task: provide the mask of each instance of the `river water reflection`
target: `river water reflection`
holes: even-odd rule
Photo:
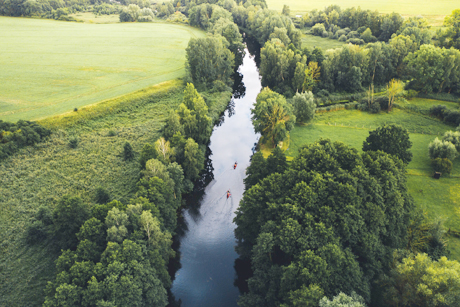
[[[235,260],[238,256],[234,249],[236,243],[234,235],[235,226],[233,219],[244,191],[243,181],[258,135],[254,132],[250,111],[261,88],[258,70],[254,59],[246,49],[246,55],[239,69],[246,90],[244,97],[233,97],[233,107],[225,111],[223,122],[214,128],[210,141],[211,159],[213,170],[213,180],[205,187],[203,196],[198,205],[183,212],[186,230],[180,239],[180,269],[176,272],[171,291],[176,300],[181,300],[181,307],[236,307],[239,293],[238,288],[233,285],[236,275],[234,267]],[[227,199],[226,190],[231,191],[231,196]],[[232,169],[235,162],[239,162],[236,169]]]

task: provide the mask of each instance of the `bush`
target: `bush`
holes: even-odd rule
[[[460,153],[460,131],[447,131],[444,135],[442,140],[445,141],[451,142],[456,148],[457,152]]]
[[[95,195],[95,200],[97,204],[105,204],[109,202],[110,202],[111,198],[109,194],[104,188],[100,187],[99,186],[96,190]]]
[[[347,36],[348,39],[353,38],[359,38],[360,36],[360,34],[356,31],[352,31],[348,33]]]
[[[365,43],[364,40],[363,40],[359,38],[350,38],[346,41],[349,43],[357,45],[361,45]]]
[[[444,115],[444,113],[447,109],[448,108],[444,105],[437,105],[430,108],[430,114],[433,116],[438,117],[442,119],[443,119]]]
[[[435,140],[429,144],[428,148],[429,150],[429,155],[431,159],[442,158],[446,158],[452,161],[454,160],[457,155],[457,151],[455,145],[450,142],[446,141],[442,141],[437,138],[435,138]]]
[[[326,31],[324,24],[320,23],[316,23],[311,29],[311,32],[313,35],[320,36]]]
[[[451,171],[453,167],[453,164],[449,159],[445,158],[437,158],[431,160],[431,164],[435,172],[438,172],[450,174]]]
[[[344,35],[342,35],[337,39],[340,41],[345,42],[347,39],[346,35],[342,34]]]
[[[109,130],[108,135],[110,137],[116,136],[116,132],[113,130]]]
[[[134,157],[134,152],[132,147],[130,143],[128,142],[127,141],[124,145],[123,156],[124,160],[127,161],[132,160]]]
[[[323,38],[327,38],[329,35],[327,31],[323,31],[321,35]]]
[[[377,102],[373,102],[375,103],[370,104],[369,108],[369,112],[375,114],[380,112],[381,111],[381,107],[379,103]]]
[[[447,110],[444,114],[444,121],[451,124],[456,125],[454,126],[460,125],[460,111],[454,110]]]
[[[47,231],[45,226],[42,221],[36,220],[35,219],[28,227],[26,231],[26,239],[29,244],[35,244],[40,242],[47,238]]]
[[[69,147],[74,149],[77,148],[79,141],[77,137],[73,137],[69,139],[69,144],[68,142]]]

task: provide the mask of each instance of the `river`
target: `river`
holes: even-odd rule
[[[242,64],[239,68],[239,73],[244,77],[242,81],[246,89],[244,95],[237,95],[232,98],[232,108],[226,110],[221,123],[214,128],[210,141],[210,162],[213,168],[211,176],[212,180],[206,186],[199,203],[183,211],[185,232],[180,236],[180,268],[176,272],[171,291],[177,301],[181,300],[181,307],[236,307],[239,294],[239,290],[234,284],[236,273],[234,268],[235,260],[238,256],[234,249],[236,242],[234,235],[235,225],[233,219],[244,191],[243,181],[246,169],[249,165],[254,146],[259,137],[254,131],[251,119],[251,109],[261,88],[258,70],[254,59],[247,50]],[[231,191],[231,196],[227,198],[227,190]],[[237,168],[232,167],[237,161]]]

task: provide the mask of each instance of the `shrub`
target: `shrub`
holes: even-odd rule
[[[347,39],[346,35],[342,34],[338,39],[340,41],[345,42]]]
[[[444,113],[447,109],[448,108],[444,105],[435,105],[437,106],[432,106],[430,109],[430,114],[433,116],[438,117],[442,119],[443,119],[444,115]]]
[[[26,239],[29,244],[35,244],[40,242],[47,238],[47,231],[45,226],[42,221],[36,220],[35,219],[28,227],[26,231]]]
[[[77,148],[79,141],[77,137],[73,137],[69,139],[69,144],[68,142],[69,147],[74,149]]]
[[[429,150],[429,155],[431,159],[442,158],[446,158],[452,161],[454,160],[457,155],[457,151],[455,145],[450,142],[446,141],[442,141],[437,138],[435,138],[435,140],[429,144],[428,148]]]
[[[78,108],[74,108],[74,112],[77,112],[78,110]]]
[[[320,23],[316,23],[311,29],[311,32],[313,35],[320,36],[326,31],[324,24]]]
[[[99,186],[96,190],[95,195],[95,200],[97,204],[105,204],[109,202],[110,202],[111,198],[109,194],[104,188],[100,187]]]
[[[109,130],[108,135],[110,137],[116,136],[116,132],[113,130]]]
[[[454,110],[447,110],[444,114],[444,121],[448,123],[452,124],[456,126],[460,124],[460,111]]]
[[[379,113],[381,111],[381,107],[379,103],[377,102],[373,102],[375,103],[370,104],[369,108],[369,112],[375,114],[375,113]]]
[[[437,158],[431,160],[431,164],[435,172],[438,172],[450,174],[451,171],[453,167],[453,164],[449,159],[445,158]]]
[[[444,135],[442,140],[445,141],[451,142],[456,148],[457,152],[460,153],[460,131],[446,131]]]
[[[329,35],[327,31],[325,31],[327,30],[323,31],[321,35],[323,38],[327,38]]]
[[[365,43],[364,40],[357,38],[350,38],[346,41],[349,43],[357,45],[361,45]]]
[[[356,31],[352,31],[347,34],[347,38],[359,38],[360,36],[360,34]]]
[[[133,159],[134,157],[134,152],[132,147],[130,143],[128,142],[127,141],[124,145],[123,153],[123,157],[125,161],[128,161]]]

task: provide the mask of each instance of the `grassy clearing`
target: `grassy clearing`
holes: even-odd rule
[[[129,93],[169,80],[184,76],[185,50],[190,38],[205,36],[204,32],[187,26],[161,23],[91,24],[35,19],[0,17],[0,68],[0,120],[15,121],[19,119],[39,119],[52,115],[61,114],[83,106]]]
[[[281,11],[284,4],[289,6],[292,14],[301,14],[314,9],[323,9],[331,4],[338,5],[343,9],[351,7],[360,7],[363,9],[377,10],[381,13],[387,13],[396,12],[413,16],[414,15],[428,15],[432,21],[440,16],[444,16],[452,13],[453,10],[460,7],[458,0],[439,0],[435,1],[429,0],[389,0],[385,1],[369,0],[331,0],[326,2],[318,1],[288,0],[267,0],[268,7],[273,10]]]
[[[328,49],[331,49],[341,47],[346,43],[339,41],[334,39],[324,38],[317,36],[306,34],[302,34],[301,43],[302,41],[302,48],[307,47],[311,49],[315,47],[321,47],[324,51]]]
[[[44,298],[43,290],[47,282],[54,274],[54,261],[58,255],[47,241],[44,245],[30,246],[25,243],[24,232],[30,220],[40,205],[54,205],[64,194],[80,195],[86,203],[94,204],[95,188],[100,186],[106,189],[113,198],[125,202],[133,197],[139,175],[138,161],[124,162],[121,156],[124,143],[128,140],[137,153],[146,142],[153,143],[160,135],[166,116],[170,109],[176,109],[181,102],[184,88],[181,82],[171,82],[149,90],[145,95],[139,94],[135,97],[130,95],[102,103],[93,107],[88,107],[66,116],[59,116],[41,121],[46,125],[55,129],[49,141],[22,150],[17,154],[9,158],[0,165],[0,237],[0,306],[40,306]],[[230,93],[205,94],[207,104],[210,105],[210,113],[215,120],[230,100]],[[71,149],[68,145],[70,137],[77,137],[79,141],[77,149]]]
[[[410,132],[410,137],[413,144],[412,150],[413,154],[413,159],[407,167],[408,179],[408,189],[418,205],[426,210],[430,217],[443,219],[447,228],[460,231],[460,157],[454,161],[454,168],[451,175],[437,180],[431,178],[432,170],[428,153],[428,144],[437,136],[441,135],[448,130],[453,130],[453,127],[446,125],[440,121],[417,113],[408,113],[394,108],[391,113],[372,114],[355,110],[344,110],[317,114],[313,123],[305,125],[297,125],[290,134],[289,147],[285,154],[292,157],[296,155],[299,148],[304,144],[311,143],[321,138],[328,138],[334,141],[341,141],[361,151],[363,142],[367,137],[370,131],[384,124],[396,123],[405,126]],[[452,259],[460,260],[460,240],[452,237],[448,241]],[[442,104],[446,102],[424,99],[414,99],[409,102],[428,109],[431,104]],[[450,107],[456,107],[456,103],[451,103]]]
[[[409,101],[408,100],[409,105],[414,105],[418,107],[422,110],[429,110],[432,106],[439,105],[444,105],[450,109],[459,109],[460,107],[460,102],[441,101],[439,100],[420,98],[414,98]]]

